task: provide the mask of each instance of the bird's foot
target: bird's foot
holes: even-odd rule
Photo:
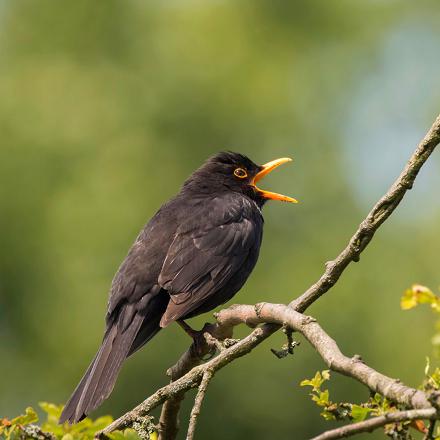
[[[182,328],[193,340],[192,349],[194,354],[198,357],[203,360],[207,360],[211,359],[214,355],[217,349],[219,349],[217,343],[220,344],[220,342],[216,339],[209,333],[209,329],[212,324],[206,323],[201,330],[195,330],[191,327],[183,320],[179,320],[178,323]]]
[[[204,330],[205,332],[204,328],[201,330],[195,330],[183,320],[178,320],[177,322],[186,333],[194,340],[200,338],[202,335],[203,337]]]

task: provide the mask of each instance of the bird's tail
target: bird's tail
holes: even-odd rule
[[[160,312],[156,319],[150,319],[135,313],[130,323],[126,325],[126,313],[121,313],[118,320],[107,329],[101,346],[80,382],[67,403],[61,415],[59,423],[69,422],[76,423],[84,418],[107,398],[113,389],[118,374],[126,357],[131,354],[155,335],[160,330],[159,321],[161,316]]]

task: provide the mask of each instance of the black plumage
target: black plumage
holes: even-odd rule
[[[146,343],[162,328],[175,321],[185,319],[213,309],[229,300],[244,284],[257,262],[263,231],[263,220],[261,209],[267,198],[294,202],[294,199],[258,189],[255,182],[287,159],[280,159],[259,167],[242,154],[227,152],[218,154],[210,159],[190,176],[176,196],[161,207],[140,233],[114,278],[111,287],[106,318],[106,329],[101,347],[65,407],[60,420],[75,423],[83,418],[98,406],[111,393],[123,361]]]

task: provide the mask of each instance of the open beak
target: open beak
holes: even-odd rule
[[[293,160],[290,158],[281,158],[269,162],[263,165],[261,171],[256,174],[252,180],[251,184],[263,198],[288,202],[295,203],[299,203],[296,199],[280,194],[272,192],[259,189],[256,185],[256,183],[276,168],[285,163]]]

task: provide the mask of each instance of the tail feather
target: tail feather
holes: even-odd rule
[[[59,423],[63,423],[67,421],[74,424],[82,419],[101,404],[103,400],[107,398],[113,389],[118,374],[134,340],[142,324],[144,317],[135,314],[131,323],[125,331],[120,332],[118,323],[116,323],[107,331],[101,346],[95,357],[66,405],[60,418]]]
[[[149,341],[161,330],[160,323],[161,318],[165,312],[169,302],[169,295],[158,295],[153,298],[149,304],[149,308],[145,318],[133,342],[126,357],[130,356],[142,347]]]
[[[78,419],[74,421],[75,410],[78,405],[80,399],[83,392],[93,366],[98,354],[97,353],[88,368],[77,387],[75,389],[71,397],[65,406],[61,416],[60,415],[59,423],[63,423],[68,420],[71,423],[75,423],[78,421],[82,420],[82,418],[78,418]]]
[[[150,340],[161,328],[159,323],[170,299],[167,295],[157,295],[152,297],[145,308],[137,312],[135,304],[126,304],[108,326],[101,346],[80,382],[67,403],[60,418],[59,423],[69,422],[75,423],[81,420],[102,403],[109,395],[113,389],[118,374],[122,366],[123,361]]]
[[[113,327],[108,335],[106,343],[102,344],[97,358],[90,373],[85,387],[87,391],[82,393],[76,411],[76,417],[83,417],[98,407],[103,400],[111,393],[115,383],[117,374],[122,365],[122,363],[126,356],[125,349],[122,340],[127,333],[118,334],[118,327]],[[128,336],[132,332],[128,329]]]
[[[157,319],[150,321],[144,321],[137,335],[132,344],[128,353],[127,352],[127,357],[138,351],[141,348],[155,336],[161,329],[159,325],[161,315],[158,315]]]

